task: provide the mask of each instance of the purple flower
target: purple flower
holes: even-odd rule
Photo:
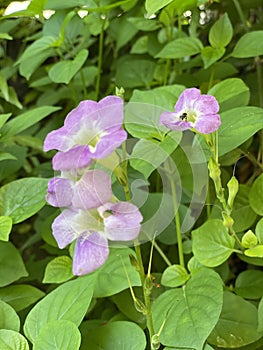
[[[44,151],[55,149],[59,151],[53,158],[53,168],[56,170],[62,170],[67,171],[73,169],[85,167],[90,165],[93,159],[98,159],[106,157],[112,153],[127,137],[127,133],[122,129],[123,117],[123,103],[122,99],[116,96],[108,96],[98,102],[87,100],[83,101],[74,109],[68,114],[62,127],[49,133],[44,142]]]
[[[77,209],[65,209],[54,221],[52,225],[53,234],[61,250],[76,239],[73,261],[73,271],[74,275],[83,275],[92,272],[101,266],[108,259],[109,251],[108,240],[115,241],[127,241],[134,240],[139,234],[141,226],[142,216],[137,207],[130,203],[126,202],[120,202],[116,203],[107,203],[97,209],[85,210]]]
[[[210,95],[201,94],[199,89],[193,88],[189,88],[184,91],[180,96],[175,106],[175,112],[165,112],[161,114],[160,119],[160,123],[164,125],[168,128],[172,130],[184,131],[191,128],[195,128],[199,132],[205,134],[213,132],[217,130],[221,124],[220,116],[217,114],[219,110],[219,106],[217,101],[215,97]]]
[[[112,198],[111,181],[110,177],[104,170],[88,170],[79,178],[75,179],[76,174],[68,173],[64,174],[60,177],[53,178],[49,181],[46,199],[49,204],[56,207],[73,207],[77,209],[82,209],[86,210],[98,207],[109,201]]]

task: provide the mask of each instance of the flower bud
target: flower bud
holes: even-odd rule
[[[151,350],[155,350],[159,349],[160,345],[159,336],[158,334],[154,334],[151,339]]]
[[[217,197],[220,201],[223,200],[224,200],[224,196],[223,191],[221,180],[221,171],[219,166],[213,158],[210,158],[208,163],[209,175],[212,180],[213,180],[215,187]]]
[[[228,197],[227,204],[230,210],[232,210],[234,201],[235,198],[239,188],[239,183],[235,176],[232,176],[230,180],[229,180],[227,184],[229,195],[228,193]]]
[[[144,304],[140,299],[136,298],[134,300],[134,305],[136,310],[139,312],[143,313],[145,316],[146,312],[146,308]]]
[[[148,297],[150,295],[154,284],[153,285],[152,277],[148,275],[147,275],[145,279],[144,286],[145,293]]]
[[[223,219],[223,223],[225,227],[230,228],[233,226],[234,222],[233,218],[226,213],[224,212],[222,212]]]

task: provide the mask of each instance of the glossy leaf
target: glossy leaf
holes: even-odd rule
[[[202,42],[198,39],[197,38],[185,37],[187,38],[182,38],[176,39],[167,44],[156,56],[158,58],[163,58],[170,59],[181,58],[194,55],[200,53],[203,48]]]
[[[224,13],[212,26],[209,32],[209,41],[211,45],[215,48],[222,48],[227,46],[230,42],[232,38],[233,34],[233,29],[227,13]]]
[[[9,239],[9,235],[11,231],[12,227],[12,218],[8,216],[0,216],[0,240],[4,241],[8,241]]]
[[[4,350],[29,350],[29,346],[27,341],[24,336],[23,336],[17,332],[12,330],[1,329],[0,332],[0,348]]]
[[[14,309],[11,306],[4,302],[0,300],[0,329],[8,329],[13,330],[18,332],[20,328],[20,320]]]
[[[235,284],[235,288],[234,289],[235,293],[244,298],[251,299],[258,299],[263,296],[263,272],[259,270],[254,270],[250,269],[248,270],[242,271],[237,277]]]
[[[261,174],[254,182],[251,188],[249,195],[249,202],[252,208],[257,214],[262,216],[263,214],[263,174]]]
[[[236,44],[233,51],[231,55],[236,58],[245,58],[254,57],[258,56],[263,55],[263,32],[262,30],[260,31],[254,31],[243,35]]]
[[[162,276],[161,280],[161,284],[167,287],[177,287],[183,285],[190,277],[190,276],[185,268],[179,265],[172,265],[165,269]]]
[[[66,256],[59,256],[50,261],[47,265],[45,270],[45,274],[43,279],[43,283],[61,283],[66,281],[72,278],[73,277],[72,268],[72,260],[70,257]]]
[[[208,46],[207,46],[203,48],[201,52],[201,56],[204,63],[204,68],[206,69],[219,60],[224,54],[225,53],[225,49],[223,48],[215,48]]]

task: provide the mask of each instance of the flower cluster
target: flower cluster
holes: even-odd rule
[[[122,99],[116,96],[109,96],[98,102],[88,100],[82,102],[68,114],[62,127],[49,133],[44,142],[44,151],[53,149],[58,150],[52,161],[54,170],[59,171],[60,175],[51,179],[48,185],[47,202],[53,206],[63,208],[61,214],[53,220],[52,231],[58,245],[62,249],[72,242],[76,240],[73,259],[73,275],[81,275],[89,273],[101,266],[106,260],[109,254],[108,240],[115,241],[127,241],[134,240],[140,232],[142,217],[137,207],[129,202],[120,202],[113,196],[111,186],[111,179],[107,172],[103,170],[90,168],[97,160],[110,156],[119,145],[128,137],[122,127],[123,117],[123,104]]]

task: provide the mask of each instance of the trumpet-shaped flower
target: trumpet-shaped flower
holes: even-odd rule
[[[165,112],[161,114],[160,119],[160,123],[164,125],[171,130],[175,130],[182,131],[193,128],[199,132],[205,134],[213,132],[217,130],[221,124],[220,116],[217,114],[219,110],[219,106],[217,101],[215,97],[210,95],[201,94],[199,89],[193,88],[189,88],[184,91],[180,96],[175,106],[175,112]]]
[[[127,202],[120,202],[116,203],[107,203],[96,209],[87,210],[75,209],[65,209],[54,221],[52,225],[52,232],[61,250],[76,239],[73,261],[73,271],[74,275],[83,275],[92,272],[104,264],[108,257],[109,251],[108,240],[113,241],[129,241],[135,239],[138,235],[140,231],[142,216],[140,212],[136,206]]]
[[[123,103],[122,99],[116,96],[107,96],[98,102],[87,100],[80,102],[80,104],[68,114],[62,127],[49,133],[44,142],[44,151],[55,149],[59,151],[53,158],[53,168],[56,170],[68,171],[72,169],[81,168],[91,165],[92,159],[98,159],[106,157],[112,153],[127,137],[126,131],[122,129],[123,117]]]

